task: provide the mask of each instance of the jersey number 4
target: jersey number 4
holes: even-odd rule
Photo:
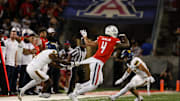
[[[103,41],[102,40],[101,49],[101,53],[103,53],[107,46],[107,42]]]

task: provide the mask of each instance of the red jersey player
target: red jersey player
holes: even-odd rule
[[[102,68],[104,64],[109,58],[111,55],[113,51],[115,46],[118,45],[121,47],[129,47],[129,41],[124,33],[119,35],[124,37],[124,41],[125,42],[121,43],[121,40],[117,38],[119,32],[117,27],[113,25],[108,25],[105,29],[105,35],[103,36],[99,36],[96,41],[92,41],[87,38],[87,34],[86,30],[80,30],[80,32],[84,39],[86,45],[89,46],[98,46],[98,49],[96,53],[91,57],[87,59],[80,62],[74,62],[73,64],[76,66],[83,64],[89,64],[90,68],[90,80],[82,84],[76,84],[76,85],[75,89],[73,93],[69,94],[69,97],[74,101],[78,101],[77,97],[76,96],[92,90],[96,89],[100,83],[101,84],[103,81],[103,77]]]

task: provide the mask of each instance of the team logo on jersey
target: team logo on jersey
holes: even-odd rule
[[[142,18],[143,16],[143,11],[136,11],[136,9],[134,5],[135,1],[136,0],[93,0],[93,3],[88,6],[85,10],[78,10],[77,12],[77,16],[82,16],[87,17],[85,16],[89,17],[89,16],[93,17],[114,18],[129,18],[127,17],[132,18]]]

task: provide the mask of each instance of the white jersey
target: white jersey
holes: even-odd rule
[[[147,77],[147,74],[143,71],[138,68],[138,67],[141,63],[149,72],[149,70],[144,62],[138,57],[134,57],[130,63],[130,66],[129,66],[132,71],[137,74],[143,77]]]
[[[49,57],[50,54],[53,53],[57,54],[57,51],[53,49],[48,49],[44,50],[38,54],[38,55],[34,57],[32,61],[31,61],[29,65],[28,63],[29,66],[27,67],[32,67],[28,69],[34,69],[34,70],[38,69],[42,69],[48,64],[52,62],[52,61]]]
[[[33,58],[33,54],[30,54],[26,55],[22,54],[22,65],[27,65],[31,62]],[[22,44],[22,48],[26,49],[30,49],[30,50],[34,49],[34,47],[32,43],[26,43],[23,41],[20,43]]]
[[[6,54],[5,58],[6,60],[5,61],[6,65],[15,66],[15,60],[16,56],[15,58],[18,46],[18,42],[15,40],[11,40],[10,38],[5,41],[6,50]]]

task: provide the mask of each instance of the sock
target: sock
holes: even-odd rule
[[[97,87],[90,84],[89,86],[84,86],[79,90],[76,92],[76,95],[79,95],[89,91],[91,91],[97,88]]]
[[[116,99],[118,97],[126,93],[129,89],[126,88],[128,87],[124,87],[124,88],[120,90],[121,91],[116,94],[117,95],[112,95],[112,98]]]
[[[90,85],[90,81],[88,81],[79,85],[82,87],[86,87]]]

